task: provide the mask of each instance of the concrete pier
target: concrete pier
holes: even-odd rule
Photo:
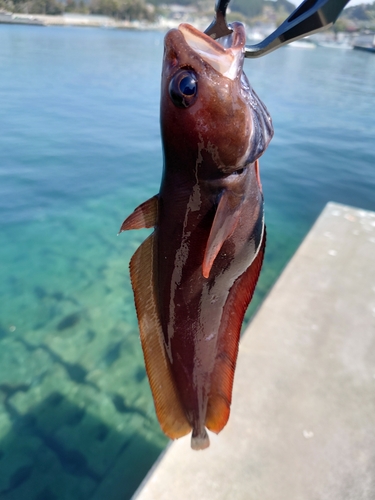
[[[190,450],[190,437],[180,439],[169,447],[133,497],[139,500],[229,500],[373,500],[375,496],[375,213],[336,204],[329,203],[277,282],[242,338],[235,378],[231,417],[227,426],[219,436],[210,435],[211,445],[208,450],[198,452]]]

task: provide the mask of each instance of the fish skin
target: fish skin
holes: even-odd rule
[[[173,405],[180,404],[187,421],[187,429],[192,428],[192,449],[205,449],[209,444],[206,427],[218,433],[228,421],[240,330],[244,314],[253,294],[262,263],[265,244],[265,232],[262,189],[260,184],[258,159],[265,150],[273,134],[272,122],[267,110],[251,87],[242,69],[244,59],[245,31],[241,23],[233,23],[233,32],[225,50],[216,42],[188,25],[182,25],[166,34],[162,76],[161,105],[160,118],[164,157],[163,175],[159,194],[139,207],[122,225],[121,230],[145,227],[141,221],[146,219],[149,228],[154,223],[152,248],[153,272],[153,291],[160,329],[168,368],[157,383],[150,376],[152,360],[150,355],[145,356],[158,417],[164,432],[173,437],[180,435],[164,424],[155,387],[162,384],[163,377],[170,377],[177,393]],[[192,71],[196,78],[197,90],[186,107],[177,106],[170,93],[171,87],[182,71]],[[229,77],[224,76],[201,55],[201,38],[204,47],[226,61],[228,51],[234,60]],[[139,321],[144,321],[143,307],[140,300],[139,280],[132,279]],[[143,335],[144,353],[148,335]]]

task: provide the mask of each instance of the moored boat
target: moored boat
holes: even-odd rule
[[[297,48],[302,49],[315,49],[317,45],[316,44],[314,41],[306,37],[300,40],[296,40],[288,44],[287,47]]]
[[[353,44],[353,48],[357,50],[363,50],[361,51],[371,52],[375,53],[375,33],[373,32],[368,32],[358,35],[355,39]]]
[[[31,15],[20,14],[16,14],[4,10],[0,10],[0,23],[7,24],[20,24],[35,25],[42,26],[45,24],[41,20]]]

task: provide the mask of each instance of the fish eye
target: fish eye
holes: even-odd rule
[[[198,84],[197,77],[193,71],[182,69],[174,75],[170,82],[169,87],[169,93],[172,100],[174,104],[178,107],[182,108],[186,108],[190,106],[195,100],[197,93],[198,88]]]

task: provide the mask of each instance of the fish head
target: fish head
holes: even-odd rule
[[[232,173],[256,161],[266,149],[273,134],[272,122],[267,110],[251,87],[243,71],[244,53],[246,38],[245,29],[241,23],[232,23],[233,33],[216,41],[188,24],[184,24],[166,33],[162,77],[161,116],[161,130],[166,163],[175,167],[183,174],[181,162],[173,161],[177,158],[186,158],[186,165],[198,162],[200,167],[198,174],[203,179]]]

